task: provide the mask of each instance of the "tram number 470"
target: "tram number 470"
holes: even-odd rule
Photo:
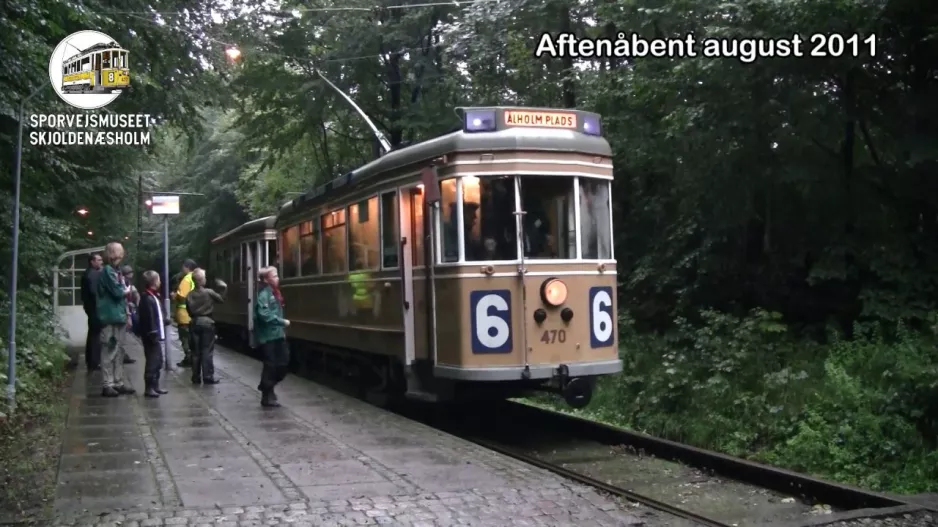
[[[562,343],[566,343],[566,334],[565,330],[561,329],[559,330],[545,330],[540,340],[542,342],[547,344]]]

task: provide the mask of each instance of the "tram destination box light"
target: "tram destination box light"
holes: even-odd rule
[[[598,136],[602,136],[601,125],[600,118],[596,115],[587,114],[583,116],[583,133],[589,135]]]
[[[496,111],[467,111],[465,115],[464,131],[468,133],[479,132],[488,132],[496,130]]]

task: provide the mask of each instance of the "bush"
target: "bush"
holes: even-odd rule
[[[52,504],[57,463],[61,446],[60,437],[67,401],[62,392],[66,378],[65,366],[68,358],[57,334],[50,302],[50,292],[37,287],[30,287],[18,292],[17,347],[16,412],[0,421],[0,518],[11,515],[15,520],[32,519],[41,523],[45,508]],[[5,389],[9,378],[7,368],[7,339],[0,339],[3,348],[0,381]],[[9,300],[3,297],[0,306],[3,312],[9,313]]]
[[[890,328],[877,325],[857,326],[850,341],[835,334],[824,344],[800,337],[784,325],[779,314],[756,310],[742,318],[704,310],[697,325],[679,318],[667,335],[635,334],[629,320],[622,320],[620,335],[624,374],[601,380],[587,414],[650,434],[877,490],[920,492],[938,489],[938,455],[933,451],[938,430],[938,363],[934,335],[911,332],[902,323]]]

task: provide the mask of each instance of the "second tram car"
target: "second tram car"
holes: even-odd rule
[[[460,131],[393,151],[284,205],[277,216],[253,221],[213,241],[212,260],[217,275],[252,291],[257,266],[278,261],[289,327],[287,331],[296,360],[304,362],[315,356],[375,373],[384,387],[399,387],[409,396],[439,401],[516,396],[532,390],[555,390],[576,408],[588,404],[596,377],[621,372],[616,329],[616,262],[613,255],[611,198],[612,156],[597,114],[571,110],[493,107],[465,109]],[[249,330],[251,314],[236,305],[251,296],[240,292],[234,308],[240,321],[219,317],[219,321]],[[276,234],[278,259],[270,246]]]

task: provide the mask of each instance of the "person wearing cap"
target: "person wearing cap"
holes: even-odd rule
[[[196,269],[192,274],[195,285],[195,289],[188,294],[185,302],[190,320],[190,330],[192,361],[192,373],[191,380],[193,384],[213,385],[219,382],[214,373],[213,355],[215,339],[215,324],[212,317],[215,303],[224,303],[227,290],[227,286],[222,280],[216,280],[216,285],[221,293],[206,287],[206,275],[204,269]]]
[[[130,294],[127,298],[127,308],[128,320],[132,320],[138,308],[140,301],[140,295],[133,283],[134,273],[133,268],[129,265],[125,265],[121,267],[121,273],[123,277],[123,283],[129,286],[130,290]],[[130,357],[125,346],[123,357],[123,364],[132,364],[137,361]],[[126,338],[122,343],[122,345],[126,344]]]
[[[186,305],[186,299],[189,293],[196,288],[192,275],[197,267],[196,261],[187,258],[182,265],[182,276],[177,289],[174,295],[176,301],[175,314],[178,334],[184,354],[183,360],[176,365],[179,367],[190,367],[192,364],[189,325],[191,320]]]

